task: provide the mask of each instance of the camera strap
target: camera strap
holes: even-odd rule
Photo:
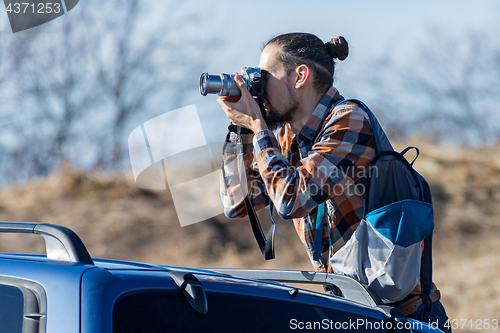
[[[240,187],[243,193],[247,214],[249,218],[254,235],[265,260],[275,259],[274,244],[276,225],[273,216],[273,205],[271,199],[269,198],[270,215],[271,217],[272,225],[268,232],[267,237],[265,236],[254,208],[251,202],[246,188],[247,184],[246,179],[248,178],[241,176],[246,174],[243,158],[243,144],[241,134],[241,127],[237,126],[236,132],[237,130],[236,145],[237,165],[240,182]]]

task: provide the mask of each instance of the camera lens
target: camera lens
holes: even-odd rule
[[[234,81],[234,75],[226,74],[214,75],[210,75],[207,73],[203,73],[200,78],[200,92],[204,97],[208,94],[217,94],[220,96],[240,96],[241,93],[238,87]]]
[[[220,75],[210,75],[207,73],[203,73],[200,78],[200,92],[204,97],[208,94],[219,94],[221,90],[222,86],[222,79]]]

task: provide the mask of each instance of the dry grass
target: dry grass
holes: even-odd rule
[[[93,257],[99,257],[203,268],[214,267],[300,269],[311,270],[310,263],[290,221],[279,220],[276,241],[277,259],[265,263],[257,247],[247,219],[230,220],[220,215],[205,222],[181,228],[168,191],[156,192],[142,190],[135,185],[129,174],[109,177],[81,172],[63,164],[58,173],[49,178],[33,180],[29,184],[0,189],[0,220],[43,222],[58,224],[69,227],[79,234]],[[442,292],[444,305],[452,319],[500,319],[500,285],[495,278],[500,272],[500,147],[483,150],[438,147],[425,142],[414,140],[408,144],[420,146],[421,154],[414,167],[431,183],[435,205],[436,227],[434,241],[434,280]],[[0,251],[44,253],[43,239],[36,236],[4,234],[0,236]],[[265,222],[269,214],[267,210],[259,214]],[[399,144],[397,149],[407,145]]]

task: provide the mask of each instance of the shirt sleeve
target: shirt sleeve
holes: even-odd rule
[[[236,150],[236,139],[237,135],[233,132],[229,132],[224,143],[223,152],[220,181],[221,197],[224,213],[228,218],[245,217],[247,214],[244,200],[245,198],[244,193],[248,194],[251,203],[256,211],[261,209],[268,205],[269,199],[265,185],[260,175],[257,167],[254,163],[253,144],[252,142],[253,134],[242,134],[243,146],[243,160],[245,171],[241,178],[244,185],[244,192],[242,190],[240,180],[240,175],[238,169]]]
[[[351,106],[338,110],[326,119],[324,125],[310,151],[295,165],[291,165],[281,153],[276,139],[273,133],[266,129],[255,134],[253,141],[259,171],[263,181],[280,217],[284,219],[300,218],[306,215],[321,203],[328,199],[352,190],[357,179],[366,175],[370,161],[375,155],[375,146],[373,134],[367,114],[352,103]]]

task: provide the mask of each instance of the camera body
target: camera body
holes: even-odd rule
[[[208,94],[217,94],[220,96],[240,96],[241,92],[234,80],[234,74],[223,74],[210,75],[207,73],[203,73],[200,78],[200,92],[204,97]],[[264,80],[266,72],[256,67],[248,67],[242,71],[241,76],[245,82],[247,89],[253,97],[258,98],[261,108],[263,103]]]

